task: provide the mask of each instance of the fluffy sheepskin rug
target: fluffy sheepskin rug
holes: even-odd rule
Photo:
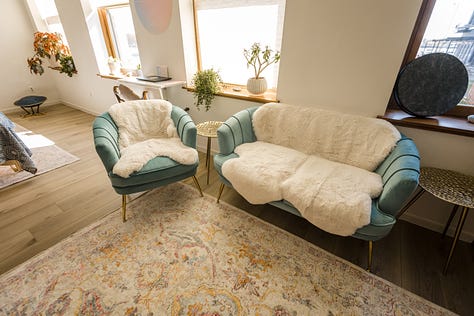
[[[115,104],[109,109],[109,113],[118,127],[119,135],[119,145],[121,156],[119,160],[113,168],[113,172],[118,175],[125,178],[129,177],[132,173],[138,171],[150,160],[158,156],[163,156],[168,157],[182,164],[194,164],[198,159],[198,153],[194,148],[188,147],[183,144],[178,136],[176,128],[171,118],[172,103],[164,100],[138,100]]]
[[[325,231],[343,236],[350,236],[359,228],[370,223],[372,199],[379,196],[383,188],[382,179],[378,174],[359,168],[348,165],[330,161],[316,156],[309,156],[303,165],[298,168],[297,172],[281,184],[284,199],[288,201],[297,208],[304,218]]]
[[[379,119],[359,116],[324,110],[278,103],[269,103],[262,106],[254,113],[252,122],[257,140],[263,141],[291,148],[310,155],[317,155],[332,161],[339,162],[372,171],[378,166],[393,149],[401,136],[398,130],[389,122]]]
[[[330,161],[320,157],[304,154],[298,151],[281,146],[258,141],[239,145],[235,151],[240,157],[225,162],[222,167],[223,174],[232,184],[236,191],[252,204],[261,204],[284,199],[294,205],[306,219],[316,226],[331,233],[346,236],[352,235],[358,228],[370,223],[371,199],[377,197],[382,191],[382,179],[378,174],[359,168],[348,165]]]
[[[253,143],[246,143],[239,146],[234,151],[239,155],[239,159],[231,159],[225,162],[222,167],[222,171],[225,177],[230,181],[235,189],[252,204],[264,204],[273,201],[277,201],[283,199],[283,193],[281,189],[281,183],[295,173],[298,167],[307,159],[307,155],[295,150],[288,148],[264,142],[257,141]]]

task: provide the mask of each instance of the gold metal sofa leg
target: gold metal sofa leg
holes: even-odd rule
[[[122,221],[125,222],[127,221],[126,214],[127,199],[127,195],[122,195]]]
[[[373,253],[373,241],[369,241],[368,244],[368,264],[367,271],[370,272],[371,272],[372,261]]]
[[[196,177],[194,176],[192,177],[195,185],[199,191],[201,197],[203,197],[203,194],[199,183]]]
[[[219,203],[220,199],[221,196],[224,189],[225,185],[224,183],[221,183],[219,190],[219,191],[216,203]]]

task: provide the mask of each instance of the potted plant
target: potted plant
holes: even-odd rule
[[[192,79],[192,84],[194,87],[194,93],[195,105],[198,110],[200,110],[200,106],[204,104],[206,112],[210,110],[211,104],[214,99],[216,94],[221,91],[222,80],[218,72],[211,68],[211,69],[199,71],[195,73]]]
[[[264,93],[267,89],[267,83],[265,78],[261,77],[261,73],[269,66],[274,63],[277,63],[280,59],[280,52],[278,51],[273,52],[267,45],[264,50],[261,48],[260,43],[254,43],[250,49],[244,49],[244,56],[247,61],[247,67],[252,66],[254,71],[255,76],[248,79],[247,84],[247,89],[250,93],[255,94],[260,94]]]
[[[26,59],[31,73],[42,75],[44,72],[43,63],[42,59],[48,59],[52,65],[49,67],[62,73],[66,73],[70,77],[77,72],[69,49],[62,41],[60,33],[36,32],[34,35],[34,41],[33,45],[35,54],[32,58]]]

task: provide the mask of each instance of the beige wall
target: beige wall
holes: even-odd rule
[[[383,1],[373,0],[348,1],[344,0],[298,0],[287,1],[278,87],[278,97],[283,102],[312,106],[369,116],[374,116],[384,113],[391,91],[421,3],[420,0]]]
[[[1,45],[0,54],[0,59],[2,60],[1,73],[2,80],[0,87],[0,111],[8,111],[17,109],[13,104],[14,101],[24,96],[34,94],[47,96],[49,100],[45,103],[58,103],[58,93],[56,88],[52,70],[46,68],[45,72],[42,76],[30,74],[26,60],[33,56],[33,37],[34,29],[23,1],[17,0],[2,0],[0,3],[0,12],[2,12],[2,17],[0,20],[0,41]]]
[[[402,0],[398,1],[374,0],[345,1],[340,0],[287,0],[278,89],[278,97],[284,102],[325,108],[368,116],[375,116],[384,112],[392,88],[420,5],[421,0]],[[99,79],[96,75],[98,70],[86,26],[80,0],[55,0],[80,74],[74,78],[61,77],[58,88],[61,99],[69,104],[93,113],[102,113],[114,102],[111,90],[113,80]],[[172,78],[186,80],[194,72],[193,53],[191,15],[189,11],[191,0],[175,0],[170,27],[162,34],[151,34],[141,25],[132,9],[142,64],[145,73],[152,73],[158,64],[167,64]],[[422,165],[451,169],[474,174],[474,138],[400,127],[402,132],[415,140],[422,156]],[[180,88],[172,88],[166,91],[169,100],[179,106],[191,108],[190,114],[197,123],[206,120],[224,120],[237,111],[257,104],[218,96],[210,112],[199,112],[194,109],[192,94]],[[428,228],[441,231],[451,206],[427,196],[421,198],[403,218]],[[19,16],[25,16],[25,8],[19,8],[15,0],[2,0],[0,4],[3,13],[13,8]],[[471,241],[474,236],[474,221],[470,213],[462,238]],[[32,28],[26,18],[11,21],[26,33]],[[205,148],[205,139],[198,138],[200,148]]]

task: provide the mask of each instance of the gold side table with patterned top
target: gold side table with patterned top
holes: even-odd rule
[[[213,138],[217,138],[217,129],[224,123],[220,121],[207,121],[202,123],[201,123],[196,126],[198,135],[203,136],[208,138],[207,143],[206,157],[207,175],[207,184],[209,184],[210,165],[211,151],[211,139]]]
[[[443,273],[446,274],[450,262],[455,248],[467,216],[468,210],[474,207],[474,177],[453,171],[429,167],[421,167],[419,182],[420,189],[417,193],[403,209],[400,213],[400,217],[426,190],[439,199],[455,204],[453,208],[443,232],[444,237],[459,207],[462,206],[462,212],[457,225],[454,237],[448,257],[444,268]]]

